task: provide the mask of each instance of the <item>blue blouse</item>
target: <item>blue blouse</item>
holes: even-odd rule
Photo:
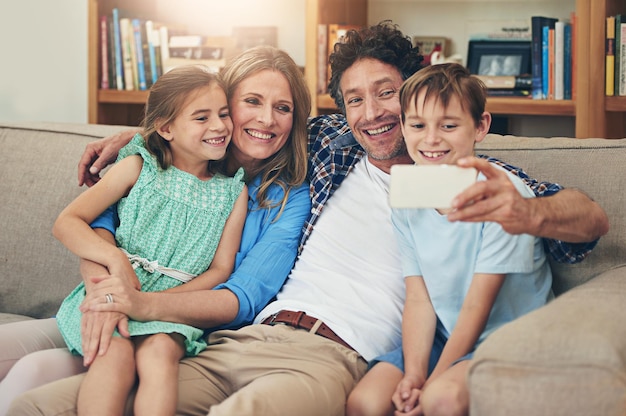
[[[308,183],[292,189],[289,193],[285,207],[279,218],[280,206],[269,208],[258,208],[257,192],[260,185],[260,177],[256,177],[248,185],[249,196],[247,217],[245,222],[239,251],[236,256],[235,267],[228,281],[215,287],[214,290],[227,289],[234,293],[239,301],[239,311],[235,319],[221,328],[235,329],[251,323],[257,314],[278,292],[292,268],[296,258],[302,227],[310,212],[311,206]],[[104,228],[114,234],[117,222],[117,209],[113,205],[102,214],[91,224],[92,228]],[[283,189],[276,184],[268,188],[267,197],[272,201],[281,201],[284,194]]]

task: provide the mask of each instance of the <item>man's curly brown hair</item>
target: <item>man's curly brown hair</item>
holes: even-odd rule
[[[342,42],[336,43],[329,58],[331,69],[331,76],[328,87],[329,92],[339,109],[345,113],[345,105],[340,88],[340,82],[344,72],[359,60],[366,58],[373,58],[397,68],[404,80],[422,68],[423,57],[420,52],[418,47],[413,47],[410,37],[406,36],[399,30],[397,25],[387,20],[375,25],[358,30],[351,30],[347,32]]]

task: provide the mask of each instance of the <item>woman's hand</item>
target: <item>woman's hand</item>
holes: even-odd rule
[[[97,355],[103,355],[107,352],[113,333],[116,328],[120,334],[125,337],[129,337],[128,326],[128,319],[126,315],[115,312],[93,312],[89,311],[82,314],[81,325],[81,334],[83,354],[83,364],[88,367],[94,360]]]
[[[144,321],[142,307],[145,303],[140,299],[145,293],[138,290],[127,278],[116,275],[112,275],[108,277],[95,277],[91,278],[91,288],[80,307],[81,312],[85,313],[90,312],[114,312],[121,313],[132,319],[139,321]]]

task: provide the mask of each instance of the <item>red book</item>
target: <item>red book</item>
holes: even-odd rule
[[[101,51],[101,89],[109,89],[109,73],[108,50],[108,44],[107,40],[108,32],[108,28],[107,15],[100,16],[100,45]]]

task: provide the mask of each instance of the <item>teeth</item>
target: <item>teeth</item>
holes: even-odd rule
[[[377,129],[371,130],[366,130],[369,135],[374,135],[381,134],[392,129],[393,127],[393,125],[387,125]]]
[[[224,138],[221,138],[217,139],[208,139],[202,140],[205,142],[209,144],[220,144],[224,142]]]
[[[437,152],[432,152],[422,151],[422,154],[427,157],[430,158],[437,158],[445,155],[448,152],[443,151]]]
[[[272,134],[264,134],[254,130],[247,130],[247,133],[256,138],[267,140],[271,139],[272,138]]]

